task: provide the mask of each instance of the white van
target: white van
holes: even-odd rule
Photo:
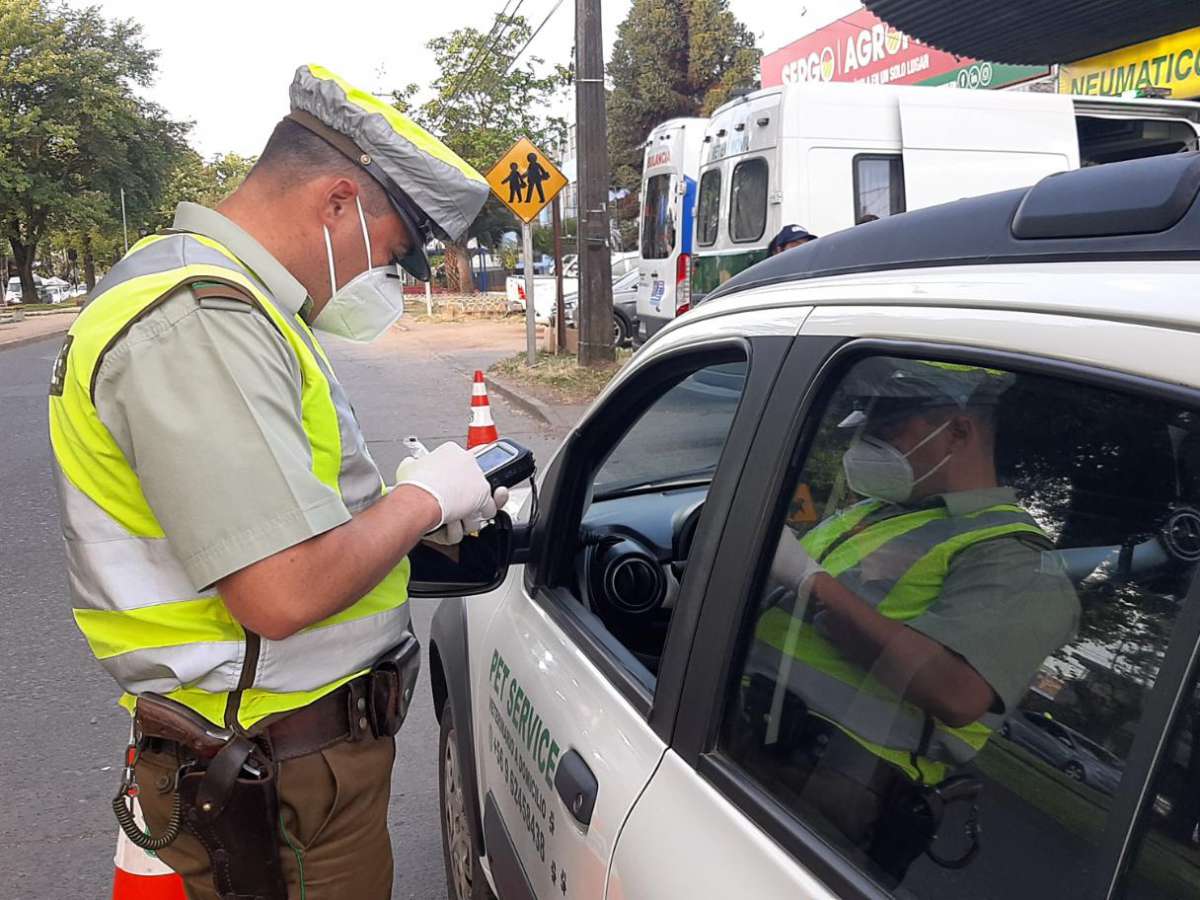
[[[655,127],[647,137],[640,196],[642,212],[639,233],[638,320],[667,321],[690,308],[690,269],[694,231],[693,224],[700,159],[707,118],[678,118],[666,121]],[[639,324],[639,338],[649,336]]]
[[[740,97],[715,110],[704,136],[697,205],[692,282],[693,305],[725,280],[765,257],[768,243],[784,224],[796,223],[819,235],[853,226],[867,217],[882,217],[953,200],[1032,184],[1050,173],[1103,163],[1199,148],[1200,108],[1186,102],[1079,97],[1034,93],[943,90],[912,87],[793,83]],[[646,334],[653,334],[675,315],[666,307],[654,317],[641,316]]]

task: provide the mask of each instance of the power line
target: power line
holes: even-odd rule
[[[502,74],[501,77],[509,72],[519,58],[537,36],[549,20],[562,4],[564,0],[556,0],[556,2],[549,12],[527,40],[512,58]]]
[[[467,65],[443,98],[443,111],[439,119],[439,125],[443,122],[448,111],[447,106],[450,100],[459,94],[473,79],[496,45],[503,33],[503,25],[517,14],[524,0],[518,0],[510,13],[508,7],[512,0],[505,0],[504,5],[496,17],[491,30],[478,43]]]

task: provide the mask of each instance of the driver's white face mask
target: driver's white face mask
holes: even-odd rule
[[[360,200],[355,197],[366,251],[368,268],[339,289],[337,285],[332,244],[328,228],[323,226],[328,261],[330,281],[334,293],[311,324],[314,329],[359,342],[370,342],[379,336],[403,314],[403,282],[398,264],[393,263],[383,266],[371,267],[371,245],[365,217]]]
[[[907,453],[902,453],[892,445],[878,438],[860,434],[854,438],[843,456],[843,465],[848,485],[854,492],[863,496],[899,504],[908,502],[917,486],[947,464],[953,455],[949,453],[939,462],[919,477],[915,477],[909,458],[917,450],[933,439],[950,425],[949,419],[918,443]]]

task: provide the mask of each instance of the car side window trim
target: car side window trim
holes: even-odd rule
[[[779,420],[781,428],[761,427],[745,463],[747,470],[765,473],[729,512],[743,527],[727,530],[701,604],[701,614],[682,695],[672,748],[801,861],[816,871],[830,872],[831,860],[838,861],[828,883],[852,897],[887,897],[869,882],[846,879],[844,858],[792,815],[767,809],[765,794],[752,778],[715,751],[726,698],[726,685],[748,605],[754,602],[765,571],[735,566],[735,560],[761,560],[763,548],[774,539],[780,512],[782,486],[795,476],[808,455],[820,423],[809,412],[824,408],[847,370],[859,360],[873,355],[939,360],[1061,378],[1200,408],[1200,390],[1066,361],[975,347],[880,339],[847,337],[832,345],[828,354],[814,362],[815,376],[799,385],[789,399],[773,398],[763,415],[764,424]],[[1146,798],[1161,763],[1169,728],[1185,699],[1188,673],[1196,663],[1200,633],[1200,571],[1190,583],[1184,605],[1144,711],[1135,742],[1101,842],[1102,865],[1093,877],[1095,896],[1118,896],[1123,872],[1146,816]],[[793,348],[793,354],[806,352],[802,333]]]
[[[534,525],[533,545],[543,549],[542,558],[525,567],[525,586],[529,594],[632,706],[648,718],[666,742],[674,722],[655,712],[671,690],[677,690],[682,679],[664,681],[662,671],[652,692],[643,666],[622,647],[612,647],[585,619],[586,612],[565,585],[572,566],[572,542],[556,537],[580,526],[588,487],[611,448],[617,446],[638,417],[630,412],[640,412],[691,373],[720,362],[746,361],[747,379],[709,491],[717,490],[726,480],[739,478],[749,440],[735,440],[735,436],[753,434],[777,368],[793,339],[791,335],[770,338],[726,338],[687,344],[668,352],[629,380],[570,435],[543,482],[541,505],[545,512]],[[678,651],[669,637],[663,656],[663,670]],[[688,606],[688,595],[681,590],[674,617]],[[765,352],[767,343],[784,343],[775,353]],[[668,709],[675,709],[677,697],[666,703]]]

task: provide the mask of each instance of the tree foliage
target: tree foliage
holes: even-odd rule
[[[0,7],[0,228],[10,244],[21,276],[26,301],[35,299],[31,270],[38,246],[51,230],[88,232],[120,218],[120,189],[125,191],[126,206],[135,219],[149,217],[156,208],[167,175],[184,145],[185,125],[170,120],[161,108],[136,96],[134,87],[149,85],[156,71],[156,53],[144,47],[140,26],[128,20],[106,20],[96,7],[76,9],[39,0],[6,0]]]
[[[608,101],[609,153],[614,188],[637,192],[640,184],[644,140],[651,128],[671,117],[708,115],[738,90],[757,88],[760,53],[752,33],[730,12],[728,0],[634,0],[628,16],[620,25],[608,72],[613,84]]]
[[[560,144],[567,128],[564,119],[546,114],[556,93],[568,83],[568,70],[558,65],[544,72],[544,60],[535,56],[523,57],[514,65],[513,61],[532,33],[528,22],[521,16],[498,17],[494,44],[487,34],[473,28],[459,29],[428,42],[439,73],[430,84],[434,96],[422,102],[417,102],[418,85],[412,84],[393,93],[394,105],[423,125],[479,171],[485,172],[523,135],[545,150]],[[491,198],[466,234],[494,250],[503,233],[519,226],[515,218]],[[471,283],[464,241],[448,248],[448,255],[455,257],[456,266],[447,266],[452,285],[469,291]]]

